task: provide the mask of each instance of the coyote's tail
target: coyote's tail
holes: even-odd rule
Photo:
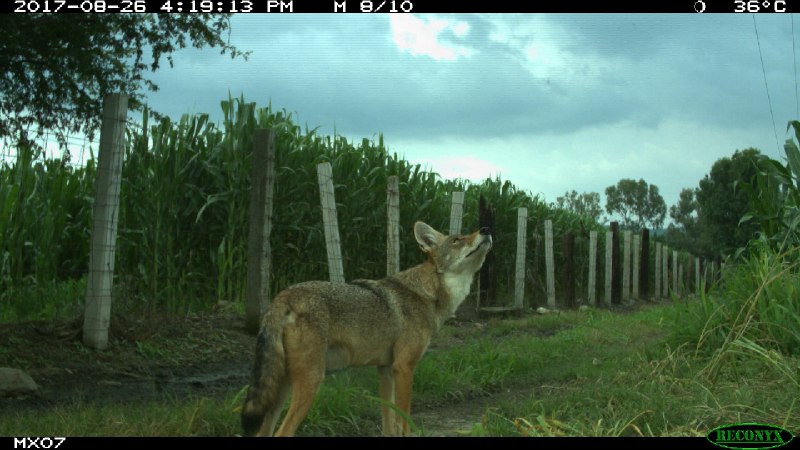
[[[267,412],[276,407],[275,403],[278,399],[280,390],[285,377],[285,355],[283,343],[283,320],[286,314],[285,308],[278,307],[270,311],[267,315],[257,338],[256,351],[251,382],[242,410],[242,425],[246,435],[255,435],[261,427]],[[278,409],[283,405],[277,405]]]

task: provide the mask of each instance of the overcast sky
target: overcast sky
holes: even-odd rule
[[[733,15],[408,15],[261,14],[233,16],[230,42],[252,53],[248,61],[231,59],[213,50],[183,50],[175,54],[175,68],[164,67],[152,77],[162,90],[149,96],[151,107],[176,118],[185,113],[210,112],[213,121],[221,121],[220,101],[231,95],[293,112],[299,124],[318,128],[321,135],[336,133],[358,140],[383,133],[389,149],[444,176],[478,180],[498,174],[550,203],[569,190],[602,192],[622,178],[641,178],[658,186],[668,206],[676,204],[681,188],[695,187],[717,159],[731,156],[735,150],[753,147],[774,158],[782,158],[788,120],[797,119],[796,76],[792,17],[787,14],[756,15]],[[764,73],[771,98],[771,114]]]

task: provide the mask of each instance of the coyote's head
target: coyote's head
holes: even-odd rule
[[[425,223],[417,221],[414,226],[415,236],[421,248],[429,257],[440,274],[473,274],[479,270],[484,261],[486,256],[492,245],[492,238],[489,229],[485,227],[469,235],[447,236],[437,231]]]

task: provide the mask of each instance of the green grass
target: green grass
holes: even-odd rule
[[[504,399],[485,414],[479,428],[493,435],[531,435],[538,436],[561,435],[600,436],[701,436],[718,425],[734,422],[751,421],[777,424],[796,431],[800,414],[795,403],[799,390],[785,384],[785,379],[775,373],[759,373],[758,365],[751,366],[747,374],[730,372],[714,383],[696,377],[705,362],[694,359],[682,352],[665,350],[663,359],[650,360],[634,358],[604,367],[598,366],[591,375],[577,375],[572,381],[566,377],[546,383],[524,398]]]
[[[742,259],[741,263],[727,269],[722,287],[708,295],[701,296],[700,301],[686,305],[682,311],[686,320],[693,322],[677,337],[697,344],[701,348],[718,348],[725,347],[742,338],[750,339],[765,347],[800,356],[800,267],[797,249],[789,253],[777,254],[763,246],[753,254]]]
[[[78,404],[54,408],[45,412],[29,412],[4,418],[2,429],[4,435],[124,436],[195,436],[232,435],[240,431],[233,411],[239,406],[238,397],[234,395],[221,400],[202,398],[167,399],[158,402],[136,403],[121,405]]]
[[[673,350],[665,344],[666,332],[674,316],[673,307],[658,307],[627,316],[598,312],[588,315],[584,326],[576,327],[554,336],[539,355],[550,362],[538,370],[534,366],[523,370],[539,381],[523,400],[517,396],[503,400],[487,412],[472,433],[476,435],[524,435],[539,436],[562,435],[601,436],[642,435],[646,436],[703,435],[716,426],[731,422],[752,421],[776,424],[795,431],[800,420],[800,405],[796,404],[800,391],[791,374],[779,368],[798,364],[798,360],[773,354],[781,363],[753,356],[730,361],[710,380],[706,375],[707,368],[714,361],[685,345]]]
[[[43,281],[38,283],[13,287],[9,287],[9,291],[0,296],[0,323],[14,323],[35,320],[50,320],[56,318],[71,317],[76,316],[83,312],[84,303],[86,292],[86,277],[78,280],[50,281]]]
[[[785,367],[795,367],[795,373],[784,373],[766,358],[741,356],[722,365],[711,380],[706,371],[711,359],[687,345],[675,347],[668,344],[674,306],[655,306],[627,315],[606,311],[568,312],[551,316],[532,316],[489,324],[484,327],[447,327],[417,368],[412,413],[441,411],[443,417],[478,399],[487,406],[461,433],[477,436],[560,435],[603,436],[701,436],[720,424],[753,420],[778,425],[796,433],[800,422],[800,387],[790,378],[797,375],[798,359],[772,354]],[[243,392],[239,387],[216,398],[174,398],[157,402],[104,406],[80,404],[39,411],[3,414],[0,429],[2,435],[232,435],[240,433],[239,414]],[[377,373],[373,367],[346,370],[328,376],[299,434],[309,436],[370,436],[380,434],[380,404],[377,398]],[[422,435],[436,432],[437,422],[415,422]],[[154,352],[152,348],[142,347],[142,352]]]

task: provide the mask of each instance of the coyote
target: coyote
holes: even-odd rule
[[[414,224],[415,238],[428,258],[424,263],[380,280],[357,280],[347,283],[313,281],[292,285],[277,295],[264,315],[257,340],[252,379],[242,410],[242,425],[247,435],[272,436],[290,389],[292,393],[291,405],[275,436],[291,436],[306,416],[327,371],[355,366],[376,365],[380,378],[379,389],[381,398],[409,416],[413,373],[435,333],[446,319],[452,317],[469,292],[474,273],[478,271],[492,245],[492,237],[487,227],[468,235],[446,236],[421,221]],[[382,407],[382,429],[384,435],[409,435],[409,424],[384,403]]]

